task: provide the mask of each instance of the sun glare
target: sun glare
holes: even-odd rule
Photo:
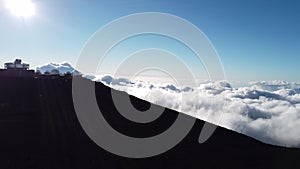
[[[13,14],[19,17],[27,18],[33,16],[35,13],[35,7],[34,3],[33,3],[29,0],[6,0],[6,6],[12,14]]]

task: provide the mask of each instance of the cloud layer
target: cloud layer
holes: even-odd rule
[[[296,83],[290,83],[282,81],[262,82],[253,82],[250,86],[246,87],[233,88],[229,83],[223,81],[210,83],[201,84],[197,87],[192,88],[186,86],[178,87],[172,84],[153,84],[148,82],[138,81],[133,81],[123,78],[114,78],[110,76],[105,76],[98,78],[88,77],[96,81],[100,81],[113,88],[124,91],[130,94],[140,98],[190,115],[247,135],[267,143],[272,144],[291,147],[300,147],[300,98],[299,89],[300,85]]]
[[[246,87],[241,87],[233,88],[231,84],[223,81],[215,82],[203,82],[196,87],[182,86],[177,86],[173,84],[152,83],[145,81],[131,81],[125,78],[114,78],[111,76],[105,76],[97,77],[90,75],[84,75],[86,78],[103,83],[115,89],[125,91],[130,94],[142,99],[192,116],[253,137],[266,143],[291,147],[300,147],[300,83],[293,83],[282,81],[274,81],[268,82],[264,81],[251,83]],[[51,63],[42,66],[36,69],[43,73],[56,69],[61,73],[74,72],[75,69],[68,63]]]

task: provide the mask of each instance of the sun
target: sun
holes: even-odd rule
[[[34,3],[33,3],[29,0],[6,0],[6,6],[9,11],[16,16],[24,18],[27,18],[33,16],[35,13],[35,7]]]

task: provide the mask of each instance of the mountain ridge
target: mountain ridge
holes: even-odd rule
[[[32,78],[1,77],[0,92],[0,110],[1,114],[0,127],[0,134],[4,137],[0,141],[0,154],[1,168],[50,168],[139,168],[234,168],[299,168],[297,156],[298,158],[300,154],[299,149],[279,147],[266,144],[249,137],[224,128],[218,127],[216,131],[208,141],[203,144],[198,144],[198,138],[204,122],[198,119],[189,134],[176,146],[172,149],[160,155],[143,159],[134,159],[117,156],[106,151],[96,145],[85,133],[79,123],[73,106],[71,89],[72,81],[72,76],[41,76]],[[147,125],[134,123],[127,120],[118,113],[113,105],[112,99],[110,94],[112,89],[106,86],[101,83],[93,82],[83,78],[91,83],[95,83],[96,95],[101,110],[104,116],[115,129],[130,136],[141,137],[147,137],[161,132],[170,126],[179,113],[169,109],[165,109],[163,115],[153,122]],[[149,108],[149,103],[130,95],[131,101],[136,108],[142,110]],[[14,95],[9,95],[10,91],[14,91]],[[192,117],[186,115],[188,119]]]

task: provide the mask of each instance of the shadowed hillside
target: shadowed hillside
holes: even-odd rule
[[[133,159],[117,156],[110,153],[97,146],[85,133],[79,123],[74,110],[72,99],[72,81],[71,76],[40,76],[36,77],[0,77],[0,169],[17,168],[36,169],[53,169],[57,168],[69,169],[122,168],[134,169],[149,168],[153,169],[194,168],[300,168],[298,161],[300,154],[300,150],[280,147],[265,144],[247,136],[219,127],[210,139],[205,144],[199,144],[197,141],[204,122],[200,120],[197,120],[192,130],[182,142],[172,149],[163,154],[154,157],[142,159]],[[137,137],[147,137],[155,135],[162,132],[172,125],[178,114],[178,112],[166,109],[162,116],[150,123],[146,124],[135,123],[127,120],[119,114],[113,104],[111,96],[110,88],[100,83],[96,83],[96,94],[100,109],[107,121],[118,131],[127,135]],[[131,101],[136,108],[140,110],[145,110],[149,108],[150,104],[134,97],[131,97]],[[187,115],[186,118],[192,118]]]

